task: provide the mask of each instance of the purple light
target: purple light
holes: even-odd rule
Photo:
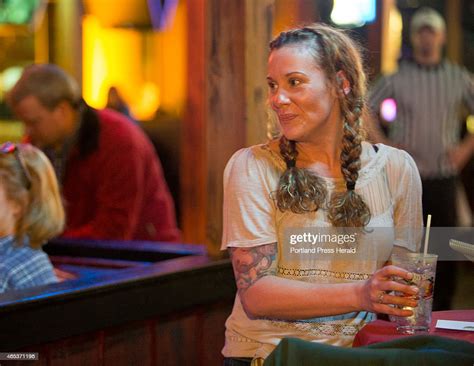
[[[149,12],[151,18],[152,24],[154,29],[163,29],[170,25],[174,16],[178,4],[178,0],[147,0]]]
[[[380,113],[383,119],[388,122],[394,122],[397,116],[397,105],[395,100],[391,98],[389,98],[384,100],[381,104],[380,109]]]

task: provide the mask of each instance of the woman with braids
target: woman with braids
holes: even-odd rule
[[[278,117],[282,137],[264,144],[242,149],[231,158],[224,173],[224,228],[222,248],[230,251],[238,289],[233,310],[226,323],[226,343],[223,351],[226,365],[249,365],[252,360],[264,359],[285,336],[340,346],[351,346],[354,336],[361,327],[375,318],[375,313],[409,316],[412,312],[395,306],[417,306],[413,297],[418,289],[391,280],[395,276],[410,280],[414,275],[400,268],[385,265],[393,251],[417,251],[422,223],[420,178],[412,158],[403,151],[380,144],[372,145],[362,140],[361,129],[365,108],[366,81],[360,55],[353,41],[342,31],[319,23],[281,33],[271,44],[268,65],[269,104]],[[284,231],[293,228],[329,228],[352,229],[367,232],[381,227],[390,229],[393,235],[384,236],[375,241],[357,240],[357,250],[364,257],[345,261],[342,255],[323,256],[316,254],[287,255],[291,245]],[[395,296],[392,291],[403,293],[407,297]]]

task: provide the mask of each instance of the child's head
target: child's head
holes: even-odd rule
[[[0,236],[7,235],[14,235],[18,243],[22,243],[24,236],[28,236],[32,247],[40,247],[43,243],[62,232],[64,225],[64,212],[55,173],[48,159],[40,150],[29,144],[15,144],[7,143],[0,146],[0,201],[5,207],[1,207],[3,223],[0,223]]]

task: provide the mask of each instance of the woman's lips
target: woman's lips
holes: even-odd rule
[[[287,122],[292,120],[297,117],[297,114],[279,114],[278,116],[280,121],[283,122]]]

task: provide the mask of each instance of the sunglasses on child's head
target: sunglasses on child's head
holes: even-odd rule
[[[29,190],[31,187],[31,182],[32,180],[28,170],[27,169],[25,163],[18,145],[15,144],[10,142],[6,142],[6,143],[0,145],[0,154],[14,154],[15,157],[25,178],[26,182],[26,188]]]

